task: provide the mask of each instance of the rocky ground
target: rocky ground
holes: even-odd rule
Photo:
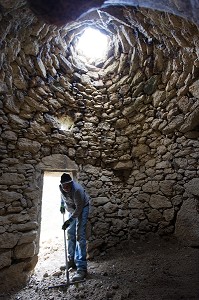
[[[70,300],[77,299],[100,300],[120,300],[124,299],[147,300],[178,300],[183,299],[188,300],[195,299],[199,300],[199,249],[195,248],[181,246],[174,240],[157,240],[134,241],[127,245],[121,245],[117,248],[89,262],[89,273],[86,281],[77,285],[71,285],[68,287],[56,287],[54,286],[66,283],[66,277],[64,271],[59,270],[64,261],[64,247],[60,244],[53,245],[49,241],[44,243],[43,248],[40,252],[39,262],[29,283],[24,289],[13,295],[7,296],[3,299],[10,300],[42,300],[47,300],[66,299]],[[70,273],[71,276],[75,273]]]

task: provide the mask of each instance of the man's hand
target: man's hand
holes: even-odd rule
[[[63,214],[65,214],[65,207],[61,206],[60,208],[60,212]]]
[[[65,230],[68,228],[72,220],[72,218],[71,218],[67,220],[66,220],[62,226],[62,229]]]

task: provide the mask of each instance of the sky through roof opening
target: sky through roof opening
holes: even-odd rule
[[[106,57],[109,47],[109,37],[105,34],[100,31],[101,30],[90,28],[86,28],[82,35],[79,38],[77,42],[76,47],[77,54],[84,57],[88,60],[92,61],[99,60],[104,60]]]

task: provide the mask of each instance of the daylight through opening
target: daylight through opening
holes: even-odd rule
[[[92,60],[92,61],[105,59],[108,51],[109,37],[105,34],[103,33],[99,30],[91,28],[86,28],[83,33],[79,38],[76,44],[76,50],[78,54],[79,55],[84,57],[88,60]]]

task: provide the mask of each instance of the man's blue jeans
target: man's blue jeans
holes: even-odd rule
[[[77,270],[87,270],[87,262],[86,255],[87,257],[86,244],[86,227],[89,211],[89,205],[85,207],[84,206],[82,213],[78,218],[74,219],[73,220],[67,230],[68,246],[68,259],[70,260],[74,259],[75,263],[77,267]],[[71,214],[69,214],[70,218]]]

